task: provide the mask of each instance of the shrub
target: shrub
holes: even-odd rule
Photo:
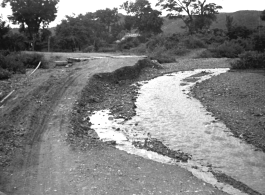
[[[218,36],[210,35],[212,36],[203,37],[202,40],[207,44],[212,44],[216,43],[221,44],[223,43],[228,39],[224,36]]]
[[[234,27],[230,30],[228,31],[227,35],[229,38],[230,39],[234,39],[243,38],[245,39],[250,37],[250,36],[253,32],[252,30],[247,28],[248,27],[242,26],[237,26],[235,27]]]
[[[131,48],[130,51],[131,53],[143,55],[144,53],[145,55],[147,51],[146,44],[143,44],[143,43],[138,46],[139,47]]]
[[[158,47],[164,46],[166,42],[166,37],[164,35],[160,34],[155,36],[154,36],[150,38],[146,44],[146,48],[147,47],[149,51],[153,51]]]
[[[174,34],[168,37],[162,34],[161,34],[154,36],[149,39],[146,45],[149,51],[153,51],[154,50],[158,47],[164,47],[168,50],[173,48],[177,46],[179,42],[179,36],[176,34]]]
[[[244,38],[239,38],[231,41],[235,43],[236,43],[243,47],[245,51],[250,51],[254,49],[254,47],[252,39],[250,38],[242,39]]]
[[[13,73],[20,73],[24,74],[26,73],[26,69],[22,61],[18,60],[20,59],[15,57],[17,56],[11,55],[9,55],[4,58],[4,62],[2,66],[2,68],[7,70]]]
[[[7,79],[11,77],[11,73],[7,70],[0,68],[0,80],[2,80]]]
[[[17,57],[18,61],[21,61],[25,67],[26,68],[34,68],[38,65],[40,61],[42,62],[40,68],[48,68],[47,65],[46,61],[45,61],[43,56],[42,54],[34,53],[19,53],[21,54],[17,54]]]
[[[259,53],[255,51],[249,51],[244,53],[239,56],[240,59],[235,62],[231,63],[231,67],[234,69],[241,69],[258,68],[265,68],[265,53]]]
[[[206,48],[206,45],[204,41],[194,36],[190,36],[190,37],[185,38],[183,41],[186,47],[190,49],[202,48]]]
[[[83,48],[83,52],[93,52],[95,49],[93,45],[89,45],[91,46],[87,46],[84,50]]]
[[[98,52],[110,52],[108,53],[113,52],[114,52],[117,50],[113,47],[100,47],[98,50]]]
[[[172,56],[175,56],[171,54],[173,53],[169,53],[171,52],[165,49],[167,48],[163,47],[160,48],[156,48],[153,52],[148,55],[150,59],[155,60],[156,60],[160,63],[162,64],[163,63],[171,63],[176,61],[176,59]]]
[[[209,50],[206,50],[204,51],[199,54],[198,54],[197,58],[215,58],[215,54]]]
[[[41,68],[47,68],[47,62],[46,62],[41,54],[34,53],[34,54],[17,53],[13,53],[7,56],[0,55],[0,68],[6,70],[11,73],[22,73],[22,74],[26,73],[26,68],[35,68],[41,60],[42,63],[40,67]]]
[[[138,46],[139,44],[140,46],[140,42],[138,38],[136,37],[129,37],[123,40],[119,43],[118,44],[117,46],[119,50],[122,50],[127,49],[127,50]]]
[[[10,54],[10,51],[8,50],[0,50],[0,55],[6,56]]]
[[[257,34],[255,35],[254,35],[253,39],[254,49],[259,52],[264,52],[265,50],[265,35],[263,34]]]
[[[226,42],[220,45],[216,48],[208,49],[213,53],[213,57],[219,58],[224,57],[230,58],[234,58],[239,57],[237,56],[243,52],[244,52],[244,48],[242,46],[235,42],[231,41],[226,41]]]

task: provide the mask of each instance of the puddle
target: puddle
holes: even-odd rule
[[[115,140],[119,149],[151,159],[160,162],[174,164],[184,167],[190,171],[196,176],[231,194],[245,194],[229,186],[218,182],[209,171],[210,167],[215,171],[224,173],[229,176],[245,184],[251,188],[265,195],[265,188],[264,184],[265,178],[265,153],[256,150],[251,146],[234,137],[222,122],[218,121],[208,113],[199,101],[188,96],[190,89],[195,83],[225,72],[229,69],[214,69],[204,70],[199,70],[180,72],[159,77],[149,81],[140,88],[139,95],[136,103],[137,107],[136,111],[137,115],[132,120],[125,122],[121,119],[111,119],[108,111],[100,111],[95,113],[90,117],[90,121],[95,125],[91,126],[96,130],[100,138],[106,141]],[[156,153],[139,149],[132,146],[132,141],[143,141],[150,136],[161,141],[168,147],[173,150],[180,150],[193,156],[192,159],[185,163],[180,163]],[[197,76],[191,76],[202,73],[199,81]],[[206,72],[211,74],[204,74]]]

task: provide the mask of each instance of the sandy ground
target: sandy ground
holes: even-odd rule
[[[164,194],[225,194],[191,175],[191,173],[177,166],[167,165],[155,162],[125,153],[114,148],[110,145],[104,144],[97,140],[91,141],[91,136],[82,136],[74,138],[75,148],[69,139],[69,135],[75,130],[72,128],[81,128],[71,123],[73,115],[84,112],[90,103],[83,105],[85,110],[73,110],[78,103],[82,89],[86,87],[88,81],[95,73],[112,71],[123,66],[134,65],[138,59],[134,58],[124,59],[114,59],[106,58],[80,63],[68,68],[57,68],[39,71],[32,77],[27,79],[24,85],[16,85],[17,90],[1,108],[0,121],[1,132],[0,161],[1,165],[0,174],[0,191],[9,194],[63,194]],[[228,59],[212,60],[182,60],[177,63],[166,65],[166,71],[188,70],[193,68],[228,67]],[[63,57],[53,57],[47,55],[49,59],[63,59]],[[98,100],[94,96],[93,101]],[[76,57],[87,57],[82,55]]]

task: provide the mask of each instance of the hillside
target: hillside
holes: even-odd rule
[[[217,21],[212,24],[211,29],[217,28],[226,30],[225,23],[226,25],[226,15],[231,15],[234,19],[234,23],[240,26],[245,26],[252,29],[256,29],[257,27],[261,25],[265,26],[265,22],[261,21],[259,17],[260,15],[260,11],[250,11],[246,10],[244,11],[239,11],[231,13],[221,13],[217,15]],[[178,33],[182,33],[186,30],[180,27],[184,26],[184,22],[180,19],[176,20],[169,20],[168,18],[164,18],[164,24],[162,28],[163,32],[167,34]]]

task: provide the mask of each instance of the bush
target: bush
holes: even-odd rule
[[[243,47],[245,51],[250,51],[254,49],[254,47],[252,39],[250,38],[242,39],[244,38],[239,38],[231,41],[235,43],[236,43]]]
[[[167,50],[166,49],[165,47],[160,47],[162,48],[156,48],[153,52],[148,55],[150,59],[155,60],[156,60],[160,63],[162,64],[163,63],[169,63],[176,62],[176,59],[172,56],[175,56]]]
[[[179,43],[179,36],[176,34],[174,34],[168,37],[162,34],[161,34],[154,36],[149,39],[146,45],[149,51],[153,51],[154,50],[158,47],[164,47],[168,50],[173,48],[177,46]]]
[[[6,56],[10,54],[10,51],[8,50],[0,50],[0,55],[5,56]]]
[[[241,69],[258,68],[265,68],[265,53],[260,53],[253,51],[249,51],[244,53],[239,56],[240,59],[235,62],[231,63],[231,67],[234,69]]]
[[[254,49],[259,52],[264,52],[265,50],[265,35],[263,34],[257,34],[255,35],[254,35],[253,39]]]
[[[21,61],[25,67],[26,68],[36,68],[36,66],[40,63],[38,62],[42,62],[40,68],[46,69],[47,68],[48,68],[46,60],[45,60],[43,55],[42,54],[34,53],[20,53],[16,56],[19,62],[20,61]]]
[[[209,50],[206,50],[202,52],[196,57],[199,58],[215,58],[215,54]]]
[[[26,73],[26,68],[35,68],[41,60],[42,63],[40,67],[41,68],[47,68],[47,62],[44,60],[43,55],[35,53],[31,54],[19,53],[12,53],[6,56],[0,55],[0,68],[5,70],[11,73],[22,73],[22,74]]]
[[[2,68],[7,70],[12,73],[20,73],[25,74],[26,72],[26,68],[23,63],[23,62],[18,59],[20,58],[15,58],[17,57],[13,55],[9,55],[5,57],[2,62],[3,62],[2,66],[1,66]]]
[[[91,46],[87,46],[84,50],[83,48],[83,52],[93,52],[95,49],[93,45],[89,45]]]
[[[0,80],[9,79],[11,77],[11,73],[7,70],[0,68]]]
[[[140,45],[140,42],[138,38],[136,37],[129,37],[123,40],[120,43],[119,42],[117,46],[118,50],[128,50],[132,48],[136,47]]]
[[[237,27],[233,27],[230,31],[228,31],[227,35],[229,38],[230,39],[234,39],[243,38],[245,39],[250,37],[250,36],[253,32],[252,30],[247,28],[248,27],[242,26],[235,26]]]
[[[143,55],[144,53],[145,55],[147,51],[146,44],[143,44],[143,43],[138,46],[139,47],[131,48],[130,51],[131,53]]]
[[[100,47],[98,50],[98,52],[114,52],[117,50],[113,47]]]
[[[194,36],[190,36],[190,37],[185,38],[183,41],[185,45],[188,49],[204,48],[206,48],[206,45],[204,41]]]
[[[218,36],[210,35],[212,36],[204,37],[202,39],[205,43],[210,45],[211,44],[217,43],[220,44],[224,43],[227,39],[225,36]]]
[[[226,41],[226,42],[218,46],[217,48],[209,49],[213,55],[213,57],[220,58],[225,57],[230,58],[234,58],[239,57],[237,56],[243,52],[244,52],[244,48],[239,44],[233,41]]]

